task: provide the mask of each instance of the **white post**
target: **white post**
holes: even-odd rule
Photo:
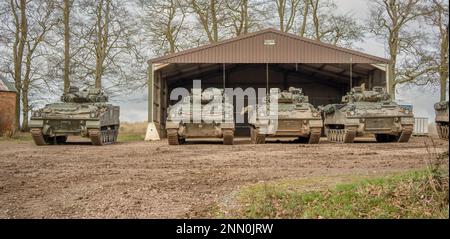
[[[149,63],[148,68],[148,125],[145,138],[145,141],[149,141],[160,140],[160,138],[158,132],[154,123],[153,106],[154,108],[154,97],[153,93],[154,87],[154,72],[153,63]]]

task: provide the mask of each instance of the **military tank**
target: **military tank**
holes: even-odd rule
[[[168,112],[169,112],[166,123],[166,128],[169,145],[178,145],[183,143],[190,138],[222,138],[225,145],[232,145],[234,141],[234,131],[235,127],[234,120],[234,110],[233,105],[225,95],[223,90],[215,88],[209,88],[198,94],[191,94],[183,97],[181,101],[174,105],[169,107]]]
[[[264,144],[266,137],[297,137],[299,141],[304,143],[315,144],[319,143],[323,124],[320,112],[312,105],[308,102],[308,97],[304,95],[301,88],[290,87],[288,91],[279,92],[277,98],[269,97],[265,97],[267,107],[271,101],[277,100],[278,104],[277,115],[269,115],[274,113],[264,111],[264,105],[258,105],[255,107],[248,106],[246,110],[250,115],[249,119],[251,139],[252,143],[257,144]]]
[[[434,106],[436,114],[436,119],[435,119],[438,135],[440,139],[448,140],[449,138],[449,101],[444,101],[442,102],[436,103]]]
[[[66,94],[61,97],[62,102],[58,103],[48,104],[43,108],[33,112],[30,121],[31,134],[35,144],[39,146],[43,145],[64,144],[67,140],[68,136],[77,136],[88,137],[94,145],[102,145],[115,143],[117,139],[120,124],[119,120],[120,108],[107,103],[108,98],[101,89],[95,88],[89,88],[81,91],[76,87],[72,86]]]
[[[325,133],[329,141],[341,143],[353,143],[356,137],[363,136],[366,134],[374,134],[377,142],[408,142],[413,131],[414,120],[412,109],[400,106],[394,102],[384,88],[380,87],[374,87],[372,91],[368,91],[364,90],[360,87],[355,87],[348,94],[343,97],[341,104],[334,104],[325,106],[322,110],[324,119]]]

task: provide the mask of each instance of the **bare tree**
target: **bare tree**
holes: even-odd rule
[[[314,35],[315,39],[320,41],[321,37],[321,36],[323,33],[321,35],[320,29],[319,12],[319,0],[310,0],[312,15],[314,30]]]
[[[439,51],[435,58],[433,58],[437,67],[436,73],[438,74],[440,89],[440,100],[445,102],[446,98],[447,86],[447,82],[449,78],[449,31],[448,27],[449,23],[449,6],[447,1],[439,0],[432,0],[431,5],[431,14],[426,17],[427,21],[435,28],[437,28],[438,32],[438,39],[437,43],[440,46],[436,48],[440,50]]]
[[[249,33],[253,31],[262,29],[264,24],[267,19],[262,12],[268,9],[261,9],[265,7],[265,1],[261,0],[227,0],[225,2],[226,6],[225,11],[227,16],[224,24],[226,28],[231,28],[229,29],[233,36],[238,36]]]
[[[395,88],[397,84],[415,81],[418,77],[431,71],[434,67],[426,64],[428,57],[424,54],[420,54],[420,59],[414,62],[418,64],[411,64],[415,61],[410,61],[406,63],[407,69],[402,70],[402,74],[398,69],[398,57],[401,52],[406,53],[411,50],[417,40],[420,40],[422,35],[420,32],[414,32],[409,29],[409,25],[428,13],[424,10],[423,1],[417,0],[406,0],[402,1],[396,0],[375,0],[370,4],[371,12],[368,24],[372,33],[381,38],[387,40],[388,50],[392,63],[388,66],[391,80],[388,83],[388,91],[391,96],[395,98]],[[419,53],[421,49],[415,48],[415,56]],[[417,72],[418,67],[422,69]]]
[[[145,61],[142,56],[139,48],[141,39],[139,37],[140,28],[132,15],[128,10],[126,3],[118,0],[102,0],[96,1],[84,0],[80,0],[77,6],[79,14],[75,17],[77,18],[72,33],[77,40],[76,45],[76,49],[73,49],[72,58],[72,66],[75,78],[79,81],[86,85],[91,85],[92,79],[96,88],[105,88],[110,94],[120,91],[123,93],[126,89],[132,90],[136,86],[142,84],[145,78]]]
[[[249,31],[252,23],[249,14],[249,1],[247,0],[231,0],[226,2],[226,5],[229,11],[230,16],[231,20],[231,24],[235,36],[239,36],[243,34],[247,34]]]
[[[27,4],[26,0],[21,0],[18,2],[15,0],[10,0],[10,11],[13,16],[13,24],[14,44],[12,45],[13,51],[13,59],[14,69],[12,74],[17,92],[16,103],[16,109],[15,126],[18,131],[20,124],[20,114],[21,110],[20,103],[22,91],[22,72],[24,51],[27,40],[28,32],[28,26],[26,10],[27,8]]]
[[[108,46],[109,41],[110,42],[109,36],[110,38],[109,31],[110,18],[111,0],[100,0],[97,5],[96,12],[96,26],[95,31],[96,35],[95,48],[96,56],[95,79],[95,88],[101,88],[102,83],[102,79],[104,67]]]
[[[307,22],[308,17],[310,9],[310,0],[303,0],[303,7],[302,18],[300,30],[299,36],[304,37],[306,32]]]
[[[289,32],[293,28],[298,11],[298,7],[301,0],[275,0],[276,4],[280,30],[284,32]]]
[[[64,34],[64,92],[67,93],[69,89],[70,85],[70,57],[71,59],[70,50],[70,16],[71,8],[73,1],[71,0],[64,0],[63,12]]]
[[[49,33],[58,22],[58,18],[53,14],[54,10],[54,2],[50,0],[41,0],[23,1],[11,0],[6,8],[6,14],[4,19],[2,32],[6,35],[5,38],[6,45],[11,48],[11,54],[7,54],[6,65],[2,65],[2,71],[10,74],[14,80],[17,89],[16,120],[15,125],[18,129],[20,124],[18,119],[22,118],[22,130],[28,130],[28,119],[31,102],[29,97],[38,86],[48,84],[49,80],[39,77],[45,71],[49,69],[43,65],[44,62],[42,57],[47,49],[43,46],[47,44],[47,37]]]
[[[352,47],[355,42],[362,40],[365,34],[365,30],[360,23],[357,22],[349,13],[341,14],[334,13],[337,6],[333,1],[327,0],[308,0],[311,10],[312,27],[310,32],[306,32],[307,35],[316,40],[336,45],[348,47]]]
[[[219,34],[220,28],[224,22],[226,15],[224,10],[225,6],[225,0],[189,0],[190,6],[197,17],[199,22],[201,25],[210,43],[211,42],[217,42],[219,39]]]
[[[173,53],[179,50],[181,43],[180,36],[185,36],[187,30],[185,24],[186,12],[185,7],[180,0],[141,0],[141,3],[144,8],[144,16],[142,22],[154,46],[155,44],[155,53],[158,54]]]
[[[30,5],[29,11],[31,23],[28,32],[28,37],[26,43],[26,47],[25,70],[21,89],[22,93],[22,131],[28,130],[28,118],[30,110],[29,105],[30,100],[29,99],[30,87],[32,87],[33,81],[36,81],[40,79],[33,78],[33,61],[36,57],[37,48],[44,44],[48,33],[58,24],[58,19],[54,15],[55,6],[53,0],[45,0],[41,1],[36,1],[34,5]]]
[[[320,33],[321,41],[329,43],[336,45],[352,48],[355,42],[362,41],[365,34],[365,30],[363,26],[356,21],[353,17],[349,16],[349,14],[342,14],[340,15],[331,15],[323,21],[322,27],[322,31]]]

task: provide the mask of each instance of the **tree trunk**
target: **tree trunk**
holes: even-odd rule
[[[397,85],[396,78],[397,74],[396,70],[399,41],[399,39],[398,32],[395,31],[390,34],[389,39],[389,50],[391,58],[391,64],[388,65],[389,69],[390,77],[390,79],[388,83],[388,88],[387,90],[390,96],[394,99],[396,98],[396,83]]]
[[[440,79],[440,101],[445,101],[446,99],[447,87],[447,81],[449,77],[448,53],[449,49],[449,35],[448,28],[443,27],[445,28],[441,30],[441,39],[440,60],[440,67],[439,71]]]
[[[95,81],[95,87],[97,88],[101,88],[101,73],[102,65],[101,61],[102,55],[102,31],[103,29],[102,22],[103,0],[100,0],[97,7],[97,20],[96,18],[97,24],[97,28],[96,57]]]
[[[388,82],[387,89],[388,87],[387,91],[393,100],[394,98],[395,100],[395,66],[392,62],[391,64],[388,64],[389,81]]]
[[[29,91],[31,79],[30,78],[31,70],[32,56],[35,50],[38,43],[36,43],[32,46],[28,41],[27,44],[27,51],[25,65],[25,74],[23,79],[22,88],[22,131],[24,132],[29,130],[28,125],[29,103]]]
[[[310,0],[312,11],[313,19],[313,23],[315,35],[316,40],[320,41],[321,39],[320,30],[320,26],[319,28],[320,23],[318,15],[318,12],[319,0]]]
[[[242,12],[243,10],[244,25],[243,30],[243,34],[247,34],[249,31],[249,24],[248,7],[248,0],[244,0],[243,2],[242,0],[243,7]]]
[[[445,73],[440,76],[440,101],[445,101],[447,97],[446,98],[447,91],[447,87],[448,73]],[[448,66],[447,67],[448,69]]]
[[[16,101],[15,116],[14,127],[15,131],[19,131],[20,129],[20,123],[21,105],[21,92],[18,88],[17,90],[16,97]]]
[[[277,3],[277,7],[279,19],[280,31],[284,32],[285,30],[284,22],[285,10],[285,0],[278,0]]]
[[[14,70],[13,77],[15,82],[15,86],[17,91],[16,98],[15,121],[15,129],[17,132],[20,128],[21,99],[22,79],[22,66],[24,50],[25,44],[27,40],[28,26],[26,12],[26,0],[20,0],[19,11],[20,9],[20,16],[18,16],[16,6],[16,2],[12,0],[10,1],[11,7],[14,16],[15,30],[15,42],[13,48],[13,52]]]
[[[307,22],[307,18],[309,11],[309,0],[304,0],[304,7],[302,23],[300,31],[300,36],[303,37],[306,31]]]
[[[69,77],[70,73],[70,20],[70,11],[71,5],[70,0],[64,0],[64,12],[63,16],[64,26],[64,93],[68,93],[70,85],[70,81]]]
[[[104,0],[106,1],[101,0],[98,4],[97,11],[97,33],[96,60],[95,83],[95,88],[101,88],[102,84],[103,66],[106,56],[109,38],[110,8],[110,0]],[[103,10],[103,6],[105,6],[105,12],[104,17],[102,14]]]
[[[29,130],[28,122],[29,110],[28,89],[26,91],[24,88],[23,92],[22,101],[22,124],[21,129],[24,133],[25,132]]]
[[[216,4],[216,0],[210,0],[211,15],[212,19],[212,25],[213,37],[213,41],[216,42],[218,41],[218,24],[217,13]]]

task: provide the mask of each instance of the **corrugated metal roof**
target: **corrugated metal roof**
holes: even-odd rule
[[[149,63],[348,63],[385,64],[391,62],[386,59],[360,52],[305,38],[300,37],[296,35],[282,32],[274,29],[268,29],[261,31],[248,34],[231,39],[167,55],[149,60]]]
[[[0,91],[7,91],[16,92],[16,91],[15,87],[13,83],[6,80],[4,77],[0,76]]]

